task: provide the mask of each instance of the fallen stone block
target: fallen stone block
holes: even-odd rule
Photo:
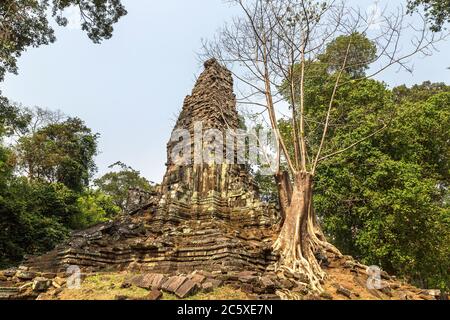
[[[221,280],[217,279],[212,279],[210,278],[206,280],[205,281],[203,284],[210,283],[212,285],[213,289],[215,289],[221,286],[222,286],[223,282]]]
[[[320,298],[327,300],[333,300],[333,296],[328,292],[325,291],[325,292],[320,293]]]
[[[54,279],[56,277],[56,273],[42,273],[41,276],[48,279]]]
[[[256,272],[248,271],[244,271],[237,274],[238,280],[239,281],[243,283],[252,283],[256,281],[258,279],[257,274]]]
[[[130,281],[130,283],[140,288],[147,289],[151,289],[153,280],[155,275],[156,274],[143,274],[145,275],[141,275],[133,277]]]
[[[252,276],[256,276],[258,275],[257,272],[253,271],[242,271],[238,273],[237,276],[240,277]]]
[[[217,278],[225,282],[233,282],[238,281],[239,278],[238,277],[236,274],[225,274],[220,276]]]
[[[260,278],[260,279],[255,287],[255,288],[254,292],[261,293],[265,293],[274,294],[276,289],[276,285],[274,281],[269,277],[268,276],[264,276]]]
[[[429,290],[424,290],[419,293],[423,295],[428,295],[435,298],[440,298],[441,296],[441,290],[437,289],[427,289]]]
[[[207,278],[203,275],[199,274],[192,274],[188,276],[189,279],[198,284],[202,284],[202,282]]]
[[[163,284],[162,289],[170,293],[175,293],[178,288],[187,280],[187,277],[183,276],[175,276],[171,277]]]
[[[432,296],[424,294],[420,294],[419,297],[423,300],[436,300],[436,298]]]
[[[34,292],[43,292],[47,291],[50,287],[51,286],[51,282],[49,279],[42,277],[38,277],[34,279],[33,283],[32,288]]]
[[[206,293],[210,293],[210,292],[214,291],[214,287],[212,283],[210,282],[206,282],[202,284],[201,290]]]
[[[32,280],[36,277],[36,273],[31,271],[29,271],[19,270],[18,272],[17,270],[16,276],[18,279],[27,281],[28,280]]]
[[[163,294],[160,290],[152,290],[146,298],[146,300],[160,300],[162,298]]]
[[[67,281],[66,280],[66,279],[58,277],[57,277],[53,279],[52,283],[59,285],[61,287],[65,285]]]
[[[9,299],[14,297],[18,295],[19,293],[19,288],[18,288],[0,287],[0,299]]]
[[[350,290],[342,286],[338,285],[336,291],[336,293],[344,296],[350,299],[351,299],[352,293]]]
[[[180,298],[183,299],[187,297],[195,294],[199,289],[199,284],[189,279],[183,283],[175,292],[175,295]]]
[[[152,281],[151,286],[152,289],[155,290],[160,290],[165,281],[167,281],[167,278],[162,274],[155,274]]]
[[[253,293],[254,290],[253,285],[252,285],[248,283],[243,283],[240,288],[241,290],[242,291],[246,293]]]
[[[16,275],[17,271],[16,269],[10,269],[2,271],[2,274],[6,277],[14,277]]]

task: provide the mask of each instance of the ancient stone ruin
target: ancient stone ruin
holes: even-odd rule
[[[28,257],[21,266],[0,272],[0,299],[56,299],[65,288],[73,270],[79,269],[84,276],[89,273],[127,271],[127,278],[119,287],[126,288],[133,286],[149,290],[148,300],[160,299],[163,292],[174,294],[177,298],[185,298],[199,291],[210,292],[223,285],[239,290],[254,299],[296,298],[305,299],[436,299],[440,293],[432,290],[424,291],[398,281],[382,272],[383,286],[377,289],[368,288],[366,284],[368,280],[367,267],[357,262],[351,257],[327,252],[321,258],[321,265],[329,275],[324,285],[325,291],[319,296],[310,295],[307,282],[295,275],[278,274],[274,267],[278,258],[272,251],[272,245],[277,235],[279,217],[275,206],[260,201],[257,189],[245,164],[192,162],[180,165],[170,157],[175,151],[177,140],[171,139],[167,146],[168,157],[166,174],[157,193],[150,193],[137,189],[130,190],[127,212],[115,220],[75,233],[65,242],[47,254],[37,257]],[[214,60],[205,62],[205,70],[200,76],[190,96],[187,96],[174,130],[187,129],[190,136],[194,135],[196,121],[201,121],[204,130],[234,128],[239,126],[231,73]],[[225,148],[223,152],[235,159],[235,152]],[[115,299],[128,299],[131,297],[119,296]]]
[[[181,165],[174,164],[170,156],[174,147],[174,141],[167,144],[168,153],[167,170],[158,194],[147,198],[139,192],[130,215],[123,216],[116,220],[73,234],[70,240],[47,255],[27,260],[26,265],[42,270],[61,271],[74,264],[85,270],[120,269],[150,270],[165,272],[204,270],[210,271],[225,270],[267,270],[276,259],[271,251],[274,229],[278,221],[277,211],[274,206],[260,201],[258,192],[245,164],[227,163],[222,164],[208,163]],[[190,96],[186,98],[174,130],[186,128],[193,136],[195,122],[201,122],[204,130],[212,128],[222,130],[239,127],[238,117],[231,73],[214,59],[205,62],[205,70],[200,76]]]

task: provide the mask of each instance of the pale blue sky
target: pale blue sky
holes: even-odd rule
[[[195,81],[195,77],[201,70],[196,54],[200,48],[202,38],[211,37],[220,26],[237,12],[219,0],[169,0],[161,1],[123,0],[129,13],[116,26],[113,38],[98,45],[93,45],[80,30],[57,28],[58,41],[53,45],[29,50],[19,60],[19,76],[9,75],[2,85],[3,94],[13,100],[28,106],[36,105],[52,109],[59,109],[68,115],[81,117],[95,132],[101,133],[100,146],[101,153],[97,159],[99,174],[106,173],[108,165],[120,160],[141,171],[144,176],[156,182],[160,181],[165,169],[166,152],[165,147],[170,135],[177,111],[181,108],[184,97],[189,94]],[[396,67],[377,77],[392,86],[404,83],[410,85],[427,80],[450,83],[450,70],[445,69],[450,65],[450,42],[440,45],[440,52],[427,59],[415,58],[415,70],[413,75],[404,72],[396,73]],[[370,6],[374,1],[353,1],[363,8]]]

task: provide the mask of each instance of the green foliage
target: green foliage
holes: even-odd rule
[[[52,12],[58,24],[62,26],[66,26],[68,22],[67,18],[64,15],[64,10],[72,6],[74,6],[80,10],[82,22],[81,21],[82,30],[86,31],[90,39],[95,43],[99,43],[104,39],[108,39],[112,37],[113,29],[113,25],[119,21],[119,19],[127,14],[125,7],[121,4],[121,0],[53,0],[53,5]]]
[[[38,254],[50,249],[65,238],[71,229],[86,227],[114,216],[118,210],[107,196],[97,191],[88,191],[87,187],[96,168],[94,160],[97,150],[98,135],[92,133],[79,118],[70,118],[60,121],[59,114],[40,109],[30,110],[11,103],[0,94],[0,267],[20,261],[24,254]],[[120,0],[2,0],[0,6],[0,83],[8,72],[16,74],[18,70],[17,59],[29,48],[50,44],[56,40],[52,26],[48,18],[49,11],[59,25],[66,26],[68,22],[64,15],[67,8],[74,7],[80,10],[82,28],[95,44],[112,37],[113,25],[127,13]],[[11,148],[4,143],[7,136],[14,136],[19,142]],[[28,179],[18,176],[26,172]]]
[[[436,32],[441,31],[444,27],[445,23],[450,22],[450,0],[408,0],[408,9],[410,13],[417,11],[421,8],[425,11],[425,15],[429,22],[431,22],[431,30]]]
[[[358,70],[346,69],[337,91],[326,144],[322,155],[326,156],[350,146],[357,141],[362,142],[344,152],[327,159],[319,165],[315,178],[314,195],[314,205],[325,232],[333,243],[346,254],[352,255],[366,263],[378,265],[390,272],[406,278],[423,287],[450,288],[450,210],[449,206],[450,156],[450,86],[428,82],[408,88],[404,85],[389,91],[383,83],[373,80],[354,80],[364,74],[366,67]],[[305,66],[305,132],[310,158],[317,151],[323,131],[323,124],[336,77],[336,67],[328,67],[341,60],[343,49],[347,49],[348,41],[340,37],[326,51],[319,61],[308,61]],[[277,192],[274,182],[256,177],[267,197],[274,199]],[[281,133],[287,142],[292,141],[292,124],[290,118],[279,122]],[[358,35],[359,40],[368,50],[367,57],[371,55],[370,46]],[[295,66],[294,78],[300,80],[300,66]],[[290,100],[289,88],[282,88],[286,101]],[[373,136],[369,135],[384,125],[388,125],[386,129]],[[293,154],[293,145],[288,145],[288,151]]]
[[[116,215],[120,211],[112,202],[110,198],[98,191],[87,190],[80,194],[59,183],[35,182],[29,182],[24,178],[10,178],[7,187],[0,189],[0,263],[4,265],[19,261],[24,254],[38,254],[48,251],[67,237],[70,230],[82,229],[108,220]]]
[[[32,112],[15,105],[11,105],[4,99],[0,111],[0,267],[5,267],[20,261],[25,254],[39,254],[49,250],[66,238],[70,230],[85,228],[114,217],[119,211],[110,197],[98,191],[89,190],[86,187],[94,167],[93,156],[96,151],[96,136],[78,119],[68,119],[62,122],[52,121],[42,121],[47,125],[33,129],[39,121],[35,117],[43,112]],[[16,166],[18,162],[22,167],[25,162],[22,157],[26,153],[29,165],[36,174],[26,178],[14,174],[22,172]],[[3,137],[20,133],[19,143],[11,148],[4,144]],[[44,112],[47,118],[49,112]],[[20,157],[16,155],[18,149]]]
[[[327,47],[325,52],[318,57],[319,61],[327,65],[329,72],[334,72],[341,69],[344,64],[345,58],[347,56],[345,71],[353,78],[358,78],[363,77],[371,62],[376,58],[377,50],[375,44],[370,41],[366,36],[360,33],[353,33],[350,35],[340,36],[333,40]]]
[[[0,264],[6,265],[20,260],[24,254],[37,254],[51,249],[58,243],[66,237],[68,233],[68,228],[64,226],[64,222],[68,220],[71,209],[75,207],[76,203],[76,196],[69,190],[61,185],[50,185],[39,183],[30,184],[26,179],[16,178],[11,178],[8,183],[7,187],[0,189]]]
[[[53,29],[47,15],[50,9],[57,23],[62,26],[67,25],[67,19],[64,15],[64,10],[72,6],[80,10],[82,20],[81,24],[82,28],[93,42],[97,43],[112,36],[113,26],[121,17],[127,14],[125,9],[120,0],[7,0],[1,0],[0,5],[0,82],[3,81],[6,72],[17,73],[17,60],[26,49],[30,47],[37,47],[51,43],[56,40]]]
[[[342,74],[342,82],[336,94],[331,115],[332,122],[328,130],[327,141],[322,150],[322,155],[327,155],[342,149],[361,139],[389,123],[393,112],[392,103],[392,95],[386,88],[385,84],[371,79],[357,81],[347,74]],[[305,112],[305,132],[307,148],[309,152],[308,157],[313,158],[318,150],[324,127],[324,122],[336,79],[336,74],[328,72],[327,64],[309,61],[305,69],[305,89],[304,94]],[[292,133],[292,123],[290,119],[284,119],[279,122],[280,130],[286,141],[290,141]],[[300,66],[296,66],[294,78],[299,80]],[[290,100],[290,94],[288,90],[283,90],[286,100]],[[292,156],[294,152],[293,146],[289,143],[288,148]],[[355,104],[361,108],[354,108]],[[345,135],[345,140],[341,139]]]
[[[450,138],[449,126],[450,120],[450,86],[426,83],[409,88],[403,87],[395,88],[392,95],[381,83],[371,80],[358,83],[343,90],[340,94],[341,120],[339,127],[334,129],[330,136],[331,145],[346,146],[373,131],[383,113],[390,114],[392,118],[386,130],[342,154],[326,161],[319,167],[315,179],[314,203],[323,227],[330,238],[343,252],[354,256],[369,264],[376,264],[388,271],[407,278],[424,287],[450,287],[450,212],[448,199],[450,152],[449,144]],[[284,121],[282,125],[284,135],[291,134],[290,121]],[[321,101],[319,88],[309,101]],[[307,114],[314,119],[315,114]],[[272,185],[272,193],[277,191]]]
[[[450,92],[450,86],[448,86],[444,83],[431,83],[430,81],[426,81],[419,85],[415,85],[410,88],[408,88],[404,85],[393,88],[394,100],[397,103],[408,102],[422,102],[427,100],[431,97],[437,94],[446,92]]]
[[[11,103],[7,98],[0,96],[0,139],[4,136],[8,136],[12,135],[16,133],[23,133],[27,131],[27,127],[31,120],[31,115],[26,110],[22,110],[19,106]]]
[[[127,208],[128,192],[129,188],[138,188],[145,191],[151,191],[155,188],[148,180],[140,176],[140,172],[120,162],[117,162],[108,168],[120,167],[120,171],[114,171],[107,173],[100,178],[95,180],[94,183],[100,191],[109,196],[110,196],[115,205],[123,210]]]
[[[16,148],[17,152],[19,169],[23,170],[31,180],[40,180],[50,182],[57,182],[62,183],[68,187],[79,192],[88,185],[90,178],[96,169],[94,157],[97,153],[97,146],[98,134],[93,134],[90,129],[86,127],[83,121],[77,118],[70,118],[62,122],[49,125],[40,129],[33,134],[21,137]]]
[[[97,190],[89,190],[77,199],[77,204],[80,211],[73,215],[70,224],[73,229],[82,229],[103,222],[107,221],[116,216],[120,212],[120,208],[115,205],[112,200],[111,197],[104,194]]]

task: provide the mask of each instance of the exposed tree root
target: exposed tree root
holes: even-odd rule
[[[273,246],[274,251],[279,253],[280,259],[275,267],[276,271],[283,274],[288,277],[293,277],[306,284],[310,293],[321,293],[323,290],[322,286],[326,277],[326,273],[322,269],[318,256],[326,256],[326,252],[330,252],[338,256],[342,256],[338,249],[326,241],[325,237],[320,227],[317,222],[312,202],[312,176],[306,172],[301,172],[295,177],[293,186],[289,185],[289,180],[279,175],[277,180],[280,193],[285,195],[280,200],[283,214],[284,218],[278,239]]]

